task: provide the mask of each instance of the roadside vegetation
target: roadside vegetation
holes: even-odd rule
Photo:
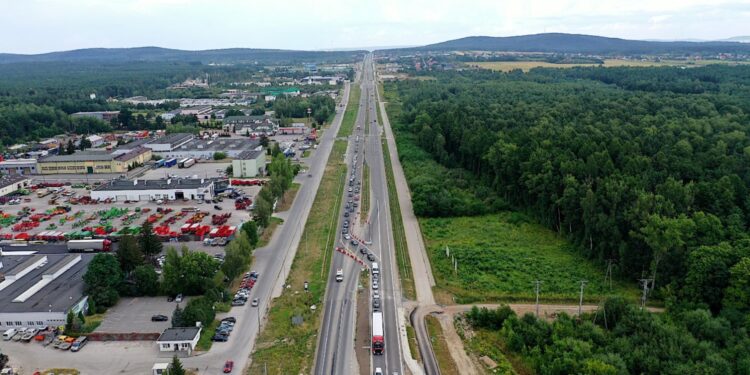
[[[287,191],[286,190],[283,196],[279,201],[276,208],[276,212],[282,212],[288,210],[291,206],[301,185],[298,183],[292,183]]]
[[[615,280],[610,291],[609,282],[605,283],[605,270],[588,261],[567,241],[552,231],[536,223],[525,215],[515,212],[501,213],[470,217],[421,218],[420,223],[426,247],[436,281],[437,297],[441,303],[465,303],[508,301],[534,301],[534,280],[541,280],[540,300],[545,301],[565,301],[578,303],[581,279],[587,281],[584,293],[584,300],[598,303],[605,295],[616,294],[626,295],[633,300],[637,299],[638,291],[634,285]],[[459,267],[454,271],[454,259]]]
[[[460,373],[455,363],[452,358],[439,321],[436,317],[429,315],[425,317],[425,323],[431,342],[432,348],[439,366],[441,374],[446,375],[459,375]]]
[[[358,112],[361,93],[361,89],[358,83],[351,83],[348,103],[342,121],[337,137],[347,137],[352,135],[356,121]]]
[[[405,298],[412,300],[416,299],[416,292],[406,240],[401,213],[390,156],[385,138],[381,142],[384,161],[389,199],[389,204],[396,257],[401,282],[402,292]]]
[[[534,68],[566,68],[589,67],[658,67],[681,66],[704,66],[712,64],[741,64],[744,62],[733,61],[731,62],[719,60],[690,60],[692,61],[679,60],[644,61],[632,59],[604,59],[602,63],[553,63],[545,61],[504,61],[482,62],[467,62],[468,65],[475,65],[483,68],[507,72],[515,70],[522,70],[526,72]]]
[[[258,339],[248,373],[262,373],[267,369],[269,374],[292,374],[307,373],[311,371],[319,329],[326,283],[333,250],[337,220],[342,198],[342,191],[346,177],[346,166],[343,160],[347,145],[345,140],[336,140],[326,165],[322,179],[303,232],[287,282],[291,287],[272,302],[267,321]],[[346,132],[351,133],[358,108],[358,101],[352,101],[351,97],[338,136],[344,136]],[[303,320],[302,325],[293,325],[291,319],[295,316],[300,316]],[[304,282],[308,282],[309,292],[304,291]],[[344,130],[348,118],[350,122]],[[314,305],[316,310],[310,309]]]

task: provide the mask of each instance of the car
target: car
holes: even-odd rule
[[[258,298],[254,298],[251,303],[252,308],[253,307],[257,307],[259,304],[259,300]]]
[[[181,303],[183,300],[183,296],[181,293],[177,295],[174,300],[177,303]]]
[[[222,208],[220,206],[216,205],[214,205],[214,209],[218,210],[222,210]]]
[[[164,315],[158,314],[159,315],[154,315],[151,317],[151,321],[154,322],[163,322],[168,321],[168,317]]]
[[[233,306],[244,306],[246,302],[246,300],[240,299],[234,299],[231,304]]]
[[[219,333],[216,333],[213,337],[212,335],[211,341],[218,342],[224,342],[228,341],[228,335],[223,335]]]
[[[373,290],[372,298],[375,299],[379,299],[380,297],[379,291],[375,290],[374,292]]]
[[[236,318],[234,317],[226,317],[221,320],[222,322],[227,321],[227,322],[236,323]]]
[[[376,309],[380,308],[380,299],[373,299],[372,303],[372,307]]]
[[[366,255],[367,253],[367,249],[365,247],[361,247],[363,248],[359,248],[361,249],[359,250],[361,254]]]
[[[359,246],[359,242],[355,240],[351,240],[351,242],[350,242],[353,247],[357,247]]]
[[[351,236],[349,234],[345,233],[344,234],[344,238],[347,240],[351,239]]]
[[[167,301],[169,302],[173,302],[174,300],[174,296],[170,295],[167,297]]]
[[[344,212],[344,217],[347,217],[347,219],[350,215],[350,213],[348,212]]]
[[[377,280],[373,280],[372,283],[372,289],[376,290],[379,289],[379,284]]]
[[[379,368],[375,368],[374,375],[383,375],[382,369],[378,367]]]
[[[344,229],[343,227],[342,234],[347,235],[349,233],[348,228],[345,227]]]
[[[373,254],[372,253],[368,253],[367,256],[368,261],[372,261],[371,262],[375,260],[375,258]]]

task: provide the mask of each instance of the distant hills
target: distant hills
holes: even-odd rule
[[[240,48],[192,51],[154,47],[138,47],[134,48],[94,48],[38,54],[14,54],[0,53],[0,64],[38,62],[112,62],[135,61],[192,61],[206,63],[257,62],[280,61],[286,61],[290,62],[350,59],[363,51],[300,51],[288,50]]]
[[[554,33],[539,34],[505,37],[472,36],[414,48],[399,49],[406,50],[438,51],[443,50],[472,50],[563,53],[578,53],[607,55],[620,54],[626,55],[649,54],[712,53],[750,53],[750,44],[742,43],[735,41],[715,41],[699,42],[677,41],[645,41],[576,34]]]

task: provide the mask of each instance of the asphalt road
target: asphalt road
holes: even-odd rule
[[[362,164],[365,159],[370,169],[370,186],[361,188],[371,190],[372,215],[368,225],[356,232],[359,238],[372,242],[368,247],[375,256],[380,265],[379,290],[381,297],[381,310],[384,314],[385,334],[385,350],[383,355],[371,356],[370,369],[381,368],[386,374],[403,373],[400,339],[397,315],[401,300],[400,287],[395,269],[393,240],[385,170],[380,137],[382,129],[377,122],[376,91],[372,55],[368,55],[363,62],[360,84],[362,88],[354,135],[351,137],[346,159],[350,167],[356,165],[356,181],[361,181]],[[362,348],[353,348],[356,307],[357,264],[349,257],[336,252],[333,258],[326,297],[325,310],[316,358],[315,375],[357,373],[354,351]],[[344,282],[336,283],[335,278],[336,269],[344,269]],[[370,126],[369,136],[364,136],[364,126]],[[369,303],[370,308],[364,314],[372,315],[372,307]],[[340,229],[337,233],[337,244],[341,235]],[[357,157],[356,164],[353,159],[356,153]]]

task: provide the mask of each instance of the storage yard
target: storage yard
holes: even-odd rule
[[[165,241],[198,241],[209,240],[205,244],[222,244],[229,238],[240,225],[251,218],[252,201],[260,189],[260,185],[236,186],[207,201],[186,199],[133,200],[117,201],[113,199],[97,200],[91,198],[91,191],[78,184],[68,186],[57,183],[32,185],[24,196],[4,201],[0,208],[0,239],[5,240],[58,242],[88,238],[107,238],[116,242],[119,236],[127,234],[139,234],[141,224],[147,220],[153,225],[155,233]]]

